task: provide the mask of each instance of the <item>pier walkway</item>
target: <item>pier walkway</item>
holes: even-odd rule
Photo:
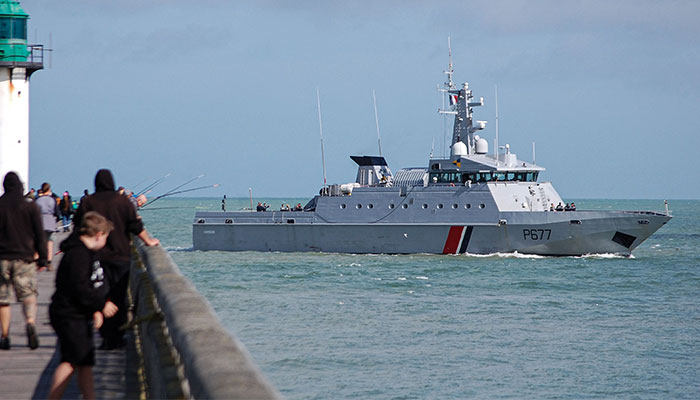
[[[53,261],[56,268],[52,271],[45,271],[38,274],[39,294],[36,327],[40,342],[40,347],[32,351],[28,348],[23,314],[20,303],[11,304],[12,316],[10,334],[11,350],[0,350],[0,399],[45,399],[48,394],[53,373],[60,360],[60,356],[56,351],[57,338],[49,322],[48,309],[55,286],[55,274],[61,255],[57,255]],[[138,398],[138,384],[135,372],[128,374],[126,372],[136,370],[127,366],[133,363],[136,356],[132,345],[122,349],[113,351],[97,351],[94,375],[96,397],[103,399],[127,399]],[[80,394],[74,376],[64,395],[64,399],[80,399]],[[60,233],[56,241],[57,245],[68,234]],[[98,334],[94,340],[97,346],[101,341]]]
[[[211,307],[184,276],[162,246],[146,247],[137,239],[132,256],[130,282],[131,322],[127,330],[127,347],[111,351],[97,350],[94,377],[96,398],[103,399],[194,398],[248,399],[278,400],[282,396],[270,384],[256,365],[242,343],[223,328]],[[0,350],[0,399],[43,399],[47,397],[54,371],[61,357],[56,350],[56,336],[49,323],[48,308],[54,291],[56,270],[40,272],[38,276],[39,292],[36,327],[40,342],[39,348],[32,350],[28,349],[24,320],[20,304],[13,304],[10,335],[11,350]],[[80,395],[74,375],[64,395],[65,399],[78,399]],[[56,234],[56,245],[66,237],[67,233]],[[57,268],[61,255],[55,257],[53,263]],[[95,335],[96,346],[102,341]]]

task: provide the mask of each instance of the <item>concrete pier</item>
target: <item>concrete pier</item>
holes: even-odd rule
[[[145,247],[137,238],[132,260],[130,291],[133,307],[127,332],[128,347],[111,351],[97,350],[94,372],[96,396],[101,399],[193,398],[248,399],[280,399],[280,395],[266,380],[242,344],[222,327],[208,303],[182,274],[163,247]],[[56,337],[49,323],[48,309],[55,285],[55,270],[38,274],[39,288],[38,314],[36,324],[41,346],[35,350],[28,349],[24,321],[20,304],[12,304],[11,347],[10,351],[0,350],[0,399],[42,399],[47,397],[52,375],[61,358],[56,349]],[[63,398],[69,399],[81,398],[74,376]],[[60,261],[59,256],[53,259],[56,267]],[[95,335],[96,346],[102,341]],[[57,242],[67,235],[60,233]]]
[[[135,319],[138,323],[138,344],[149,398],[189,398],[244,399],[277,399],[282,397],[267,381],[252,359],[243,345],[223,328],[208,302],[198,293],[190,281],[183,276],[177,266],[162,246],[146,247],[137,239],[137,250],[132,261],[131,280],[131,290],[135,307]]]

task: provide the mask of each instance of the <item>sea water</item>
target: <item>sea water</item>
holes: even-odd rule
[[[700,201],[670,201],[674,218],[627,257],[600,255],[581,257],[544,257],[502,254],[486,256],[464,255],[377,255],[192,251],[192,223],[195,210],[221,210],[221,199],[163,199],[142,211],[148,230],[160,239],[182,271],[210,303],[226,328],[242,341],[269,381],[288,399],[402,399],[533,398],[700,399]],[[663,210],[663,201],[577,200],[578,209]],[[249,207],[249,199],[227,199],[227,210]],[[255,199],[275,205],[283,201],[294,205],[303,199]]]

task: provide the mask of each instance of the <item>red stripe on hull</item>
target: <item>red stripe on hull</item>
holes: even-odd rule
[[[455,254],[459,249],[459,243],[461,239],[464,228],[463,226],[451,226],[443,250],[443,254]]]

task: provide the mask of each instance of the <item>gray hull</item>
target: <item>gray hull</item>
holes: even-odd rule
[[[193,226],[193,245],[196,250],[252,251],[369,253],[407,254],[412,253],[458,254],[462,253],[483,254],[517,252],[525,254],[554,255],[558,256],[611,253],[627,255],[672,217],[652,212],[599,211],[575,211],[571,212],[501,213],[494,223],[464,220],[458,223],[422,224],[380,223],[323,223],[314,212],[197,212]]]

